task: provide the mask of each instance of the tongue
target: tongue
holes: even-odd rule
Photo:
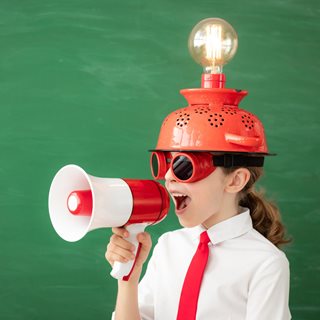
[[[187,207],[191,201],[191,198],[187,196],[185,197],[180,201],[182,202],[177,203],[177,209],[179,210],[183,209]]]

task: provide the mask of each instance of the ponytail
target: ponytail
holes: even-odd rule
[[[285,228],[281,221],[281,217],[280,212],[275,203],[266,199],[263,191],[257,192],[254,188],[255,183],[263,173],[263,169],[259,167],[249,167],[247,168],[250,172],[250,178],[247,184],[241,192],[239,203],[240,206],[249,208],[254,228],[277,247],[290,242],[292,240],[285,237]],[[230,173],[235,170],[235,168],[227,169],[223,168],[226,173]]]

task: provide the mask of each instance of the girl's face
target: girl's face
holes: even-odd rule
[[[182,183],[175,181],[170,168],[165,175],[166,182],[165,183],[166,187],[172,198],[175,205],[175,211],[181,225],[185,227],[193,227],[202,224],[204,227],[209,228],[213,225],[236,214],[237,208],[234,197],[233,197],[224,190],[228,182],[228,177],[224,174],[222,169],[218,167],[207,177],[199,181],[191,183]]]

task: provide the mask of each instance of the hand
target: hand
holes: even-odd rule
[[[133,244],[126,240],[129,236],[129,232],[124,228],[112,228],[113,234],[110,239],[105,256],[107,261],[108,261],[112,267],[115,261],[123,263],[127,262],[135,259],[134,252],[135,248]],[[143,265],[147,258],[151,248],[152,244],[150,235],[146,232],[137,234],[137,239],[140,244],[141,242],[141,247],[140,252],[135,263],[134,269],[130,277],[129,281],[138,283]]]

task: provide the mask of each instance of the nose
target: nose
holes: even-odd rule
[[[175,181],[175,178],[172,172],[172,170],[173,169],[169,168],[165,175],[165,178],[166,182],[170,182]]]

